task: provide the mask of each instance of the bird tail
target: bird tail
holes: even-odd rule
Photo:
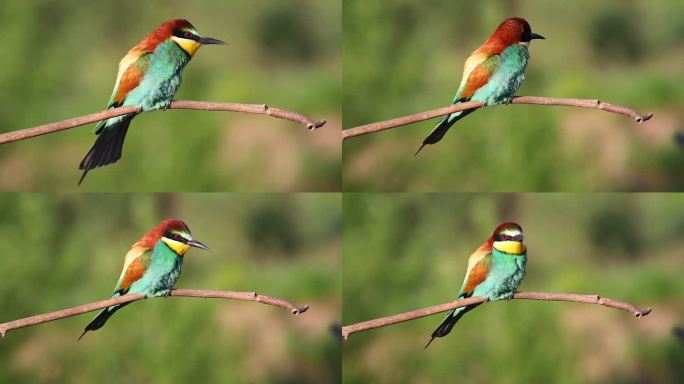
[[[435,338],[439,337],[443,337],[450,333],[453,327],[456,323],[464,314],[481,304],[479,303],[477,304],[469,305],[464,307],[460,307],[452,310],[448,312],[445,318],[439,326],[432,332],[431,338],[425,346],[424,349],[428,347]]]
[[[109,125],[105,124],[97,130],[98,136],[93,146],[85,156],[80,164],[79,169],[84,171],[78,183],[79,186],[83,181],[87,173],[92,169],[107,165],[115,162],[120,159],[124,140],[130,123],[135,115],[126,115],[119,120]]]
[[[120,309],[129,304],[131,303],[129,302],[108,307],[100,311],[96,317],[86,326],[82,334],[76,339],[79,340],[89,331],[94,331],[100,329],[115,312]]]
[[[474,108],[469,110],[460,111],[447,115],[443,116],[439,122],[431,132],[424,140],[419,148],[414,155],[415,156],[427,145],[436,143],[440,141],[452,125],[457,121],[461,119],[474,111]]]

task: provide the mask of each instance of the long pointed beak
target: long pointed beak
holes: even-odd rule
[[[197,40],[200,44],[205,45],[227,45],[227,43],[221,40],[209,37],[201,37]]]
[[[209,250],[209,248],[205,245],[202,243],[194,239],[189,241],[185,244],[191,245],[189,246],[195,247],[206,250]]]
[[[530,32],[527,36],[528,40],[537,39],[546,39],[543,36],[532,32]]]

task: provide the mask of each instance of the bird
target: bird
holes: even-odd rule
[[[127,52],[120,62],[117,76],[113,91],[107,106],[107,110],[123,106],[133,106],[140,107],[142,111],[148,111],[168,108],[181,83],[183,70],[190,60],[202,45],[225,44],[225,42],[214,38],[200,36],[191,23],[184,19],[173,19],[165,22]],[[95,126],[95,132],[98,136],[94,144],[82,160],[79,167],[83,172],[78,184],[80,185],[90,170],[114,163],[120,159],[124,141],[129,125],[136,114],[130,114],[103,120]]]
[[[508,299],[512,297],[524,277],[527,258],[527,250],[523,242],[524,236],[520,225],[513,222],[506,222],[497,226],[492,234],[469,258],[467,270],[458,298],[463,299],[474,296],[483,296],[489,301]],[[442,322],[435,330],[425,348],[437,337],[444,337],[450,332],[455,324],[463,315],[482,303],[478,303],[450,310]]]
[[[181,219],[168,219],[162,221],[134,243],[126,255],[123,269],[111,297],[114,298],[129,294],[143,294],[145,298],[167,296],[180,275],[184,254],[192,247],[209,250],[207,246],[192,238],[189,228]],[[78,339],[79,340],[89,331],[100,329],[115,312],[131,302],[115,305],[102,309],[91,322],[87,324],[83,332]]]
[[[542,36],[532,32],[529,23],[521,18],[514,17],[504,20],[487,40],[466,59],[461,82],[451,104],[457,104],[469,101],[478,101],[487,106],[510,103],[513,97],[524,80],[524,74],[529,57],[528,47],[532,39],[546,39]],[[426,138],[414,156],[418,154],[426,145],[438,143],[454,123],[474,111],[474,108],[445,115]]]

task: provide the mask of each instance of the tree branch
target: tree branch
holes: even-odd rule
[[[414,123],[453,113],[455,112],[483,107],[483,103],[475,101],[469,101],[462,103],[454,104],[449,106],[420,113],[384,121],[369,124],[343,130],[343,140],[350,138]],[[652,112],[644,115],[626,107],[601,102],[597,99],[574,99],[528,96],[518,96],[513,98],[510,104],[557,105],[596,109],[628,116],[633,118],[639,123],[646,121],[653,117]]]
[[[105,308],[113,305],[131,302],[144,299],[144,296],[140,294],[131,294],[91,303],[43,314],[33,316],[4,323],[0,323],[0,336],[4,337],[7,332],[16,329],[32,326]],[[211,290],[180,289],[175,289],[170,292],[169,296],[176,296],[206,298],[216,298],[241,300],[258,302],[283,308],[290,310],[292,314],[299,314],[307,311],[309,306],[297,306],[283,299],[258,294],[254,292],[217,291]]]
[[[323,126],[326,122],[326,120],[315,121],[301,114],[270,107],[264,104],[251,104],[223,103],[192,101],[173,101],[167,109],[186,109],[210,111],[220,111],[239,112],[257,114],[261,114],[300,123],[304,125],[310,130],[314,130]],[[133,106],[124,106],[70,119],[6,133],[0,134],[0,144],[22,140],[96,122],[110,118],[135,113],[141,113],[141,108]]]
[[[435,314],[464,306],[486,302],[486,298],[478,296],[454,301],[447,303],[433,306],[395,315],[380,318],[342,327],[342,335],[346,341],[350,334],[391,325]],[[638,318],[648,315],[651,311],[651,308],[641,309],[631,304],[607,298],[600,297],[599,295],[589,295],[558,293],[528,292],[516,292],[512,299],[540,300],[547,301],[560,301],[577,302],[591,304],[596,304],[630,312]]]

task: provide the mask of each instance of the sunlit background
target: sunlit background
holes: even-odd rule
[[[684,182],[684,2],[678,0],[544,1],[529,0],[463,1],[439,0],[345,0],[343,12],[344,129],[449,105],[460,81],[465,59],[486,40],[502,20],[515,15],[528,19],[534,31],[547,38],[531,42],[531,57],[519,95],[598,99],[656,114],[650,122],[641,125],[627,117],[594,110],[574,108],[519,105],[479,110],[455,124],[440,143],[426,147],[417,158],[412,156],[435,125],[436,119],[348,140],[344,144],[344,190],[390,191],[647,191],[682,190]]]
[[[463,316],[448,336],[436,339],[426,351],[422,349],[443,318],[442,314],[351,335],[343,345],[343,382],[351,383],[671,383],[684,381],[684,281],[681,276],[683,266],[684,196],[661,194],[622,195],[618,194],[451,195],[447,194],[345,194],[343,241],[343,321],[345,325],[455,300],[464,277],[469,255],[485,241],[499,222],[514,220],[522,225],[528,250],[527,274],[519,290],[530,291],[597,294],[654,309],[651,314],[639,320],[627,312],[589,304],[517,300],[485,304]]]
[[[132,244],[162,219],[180,217],[190,226],[193,237],[207,244],[212,251],[190,250],[186,255],[177,288],[252,291],[312,306],[306,313],[294,316],[287,310],[254,302],[176,297],[134,303],[118,311],[101,330],[87,333],[81,341],[75,341],[95,313],[90,313],[9,332],[0,342],[0,383],[58,382],[69,383],[168,383],[172,382],[289,383],[332,383],[340,381],[340,337],[334,331],[340,320],[340,253],[341,199],[339,195],[203,194],[192,195],[100,194],[0,194],[0,253],[4,256],[0,271],[0,323],[108,298],[119,276],[126,253]]]
[[[6,0],[0,8],[3,24],[0,54],[4,61],[0,73],[0,133],[102,111],[105,107],[113,89],[119,61],[126,52],[167,19],[182,18],[190,20],[201,34],[226,40],[229,46],[210,46],[200,49],[185,70],[176,99],[263,104],[301,113],[316,119],[326,118],[329,122],[316,132],[310,132],[301,124],[264,116],[228,112],[174,111],[148,113],[136,118],[131,125],[120,161],[116,164],[92,171],[78,190],[129,191],[302,191],[339,190],[341,155],[339,136],[341,121],[341,2],[336,0],[250,0],[145,1]],[[80,174],[77,166],[95,140],[92,125],[0,146],[0,190],[75,190]]]

